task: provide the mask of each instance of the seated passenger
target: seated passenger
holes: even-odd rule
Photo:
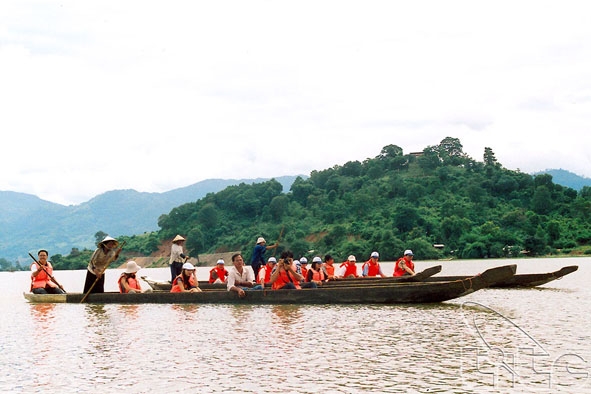
[[[372,252],[368,261],[363,264],[362,269],[362,277],[375,277],[379,275],[381,277],[387,277],[383,273],[380,265],[378,262],[379,255],[377,251]]]
[[[38,250],[38,260],[31,265],[31,286],[30,291],[35,294],[62,294],[64,293],[57,283],[54,282],[53,273],[53,268],[51,264],[47,259],[48,257],[48,252],[44,249]]]
[[[304,279],[303,276],[296,271],[296,267],[293,261],[293,253],[288,250],[283,252],[275,268],[272,273],[270,280],[273,290],[286,289],[301,289],[300,282]],[[311,283],[315,286],[315,284]]]
[[[181,274],[174,279],[172,283],[171,292],[201,292],[201,290],[198,286],[198,281],[195,273],[196,269],[191,263],[185,262],[182,267]]]
[[[228,272],[225,268],[225,263],[223,259],[219,259],[216,264],[216,267],[215,267],[210,270],[209,283],[227,283]]]
[[[133,260],[127,263],[126,269],[121,275],[118,282],[118,285],[120,293],[133,293],[142,292],[142,290],[139,281],[136,277],[136,273],[142,268]]]
[[[271,274],[276,265],[277,261],[275,257],[270,257],[267,261],[266,265],[260,268],[257,280],[257,283],[261,285],[264,289],[266,282],[267,284],[270,280]]]
[[[307,272],[306,282],[314,283],[318,286],[322,285],[323,282],[327,280],[324,270],[322,266],[322,259],[318,256],[313,258],[311,266]]]
[[[339,270],[338,276],[344,278],[354,278],[358,277],[356,262],[356,259],[354,255],[350,255],[347,260],[340,265]]]
[[[415,275],[414,268],[414,264],[412,260],[414,256],[412,250],[405,250],[404,256],[398,259],[395,264],[393,276],[397,277],[402,276],[411,275]]]
[[[245,266],[242,254],[238,253],[232,256],[233,267],[230,268],[227,284],[227,290],[237,292],[240,298],[246,297],[246,291],[251,290],[262,290],[262,286],[259,284],[255,284],[255,277],[253,269],[249,266]]]

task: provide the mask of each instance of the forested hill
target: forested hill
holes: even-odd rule
[[[297,257],[331,254],[342,261],[351,253],[360,261],[366,260],[372,251],[377,250],[382,261],[397,259],[407,247],[412,249],[419,260],[447,257],[468,258],[533,256],[553,253],[586,252],[591,235],[591,187],[584,187],[579,191],[555,184],[548,173],[535,176],[504,168],[496,159],[492,149],[485,148],[481,162],[465,155],[460,140],[448,137],[436,145],[427,147],[419,154],[407,154],[397,145],[386,145],[376,157],[312,172],[307,179],[297,178],[288,193],[282,193],[282,185],[274,180],[261,183],[234,185],[190,203],[178,206],[158,219],[159,231],[142,235],[119,238],[127,241],[125,253],[115,265],[121,264],[126,257],[151,254],[164,241],[182,233],[187,239],[186,246],[191,255],[242,250],[248,262],[257,237],[263,236],[272,244],[281,236],[279,249],[290,248]],[[59,268],[80,268],[87,263],[89,256],[54,256],[54,265]]]
[[[549,174],[535,176],[506,169],[496,159],[492,149],[485,148],[481,162],[464,154],[461,141],[448,137],[436,145],[426,147],[421,154],[406,154],[396,145],[385,146],[376,157],[362,161],[350,161],[343,165],[312,172],[308,180],[296,179],[289,193],[282,195],[280,186],[275,180],[259,184],[233,186],[195,202],[179,206],[159,219],[160,238],[170,238],[179,233],[187,236],[187,246],[193,254],[217,251],[242,250],[249,256],[258,235],[273,243],[282,231],[281,246],[293,250],[296,256],[333,254],[343,260],[350,254],[356,255],[359,261],[367,259],[372,250],[379,250],[382,260],[392,260],[400,256],[404,249],[411,248],[420,260],[444,257],[473,258],[517,256],[525,254],[532,256],[560,251],[564,253],[576,247],[587,245],[591,239],[591,188],[584,187],[579,191],[555,184]]]

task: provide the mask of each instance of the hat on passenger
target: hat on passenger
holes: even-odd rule
[[[264,238],[263,237],[259,237],[257,240],[256,244],[257,242],[257,244],[264,243],[266,242]]]
[[[126,269],[124,272],[127,274],[135,273],[141,269],[141,267],[134,261],[132,260],[127,263],[127,265]]]
[[[220,264],[224,265],[225,263],[223,259],[219,259],[216,264]]]
[[[307,258],[305,257],[301,257],[299,261],[300,261],[301,264],[307,264],[308,262]]]
[[[356,261],[356,257],[353,255],[349,255],[348,259],[346,260],[350,261],[354,261],[354,262]]]
[[[379,257],[379,253],[376,251],[375,251],[371,253],[371,257],[374,258],[374,257],[377,258]]]
[[[195,268],[191,263],[187,262],[183,264],[182,269],[185,270],[195,270]]]
[[[322,259],[318,256],[317,256],[313,258],[312,262],[314,263],[318,262],[322,263]]]
[[[413,252],[411,251],[413,250],[407,249],[409,250],[405,250],[404,255],[409,255],[414,256]]]
[[[268,262],[275,263],[277,263],[277,261],[275,257],[271,256],[270,258],[269,256]]]
[[[106,236],[99,244],[99,245],[104,244],[110,241],[114,241],[117,246],[119,243],[116,239],[109,236]]]
[[[185,238],[181,237],[183,236],[177,235],[176,235],[172,242],[185,241]]]

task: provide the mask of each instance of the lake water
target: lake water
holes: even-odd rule
[[[553,271],[567,265],[579,265],[579,271],[536,289],[485,289],[455,300],[435,305],[284,306],[186,305],[151,305],[27,304],[22,295],[29,287],[28,272],[1,273],[0,324],[2,336],[0,346],[0,393],[7,393],[214,393],[359,393],[438,392],[471,393],[540,392],[591,393],[591,291],[588,284],[591,277],[591,257],[554,259],[415,262],[418,270],[442,263],[442,275],[475,274],[489,267],[517,263],[519,273]],[[68,292],[82,292],[85,271],[56,271],[55,276]],[[139,273],[155,279],[169,279],[168,269],[145,269]],[[120,270],[108,270],[106,290],[115,290]],[[199,268],[198,277],[206,280],[207,269]],[[389,275],[392,271],[392,263],[382,263]]]

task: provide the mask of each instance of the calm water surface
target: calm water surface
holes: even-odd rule
[[[28,272],[0,273],[0,282],[4,291],[1,297],[0,393],[175,393],[179,392],[284,393],[439,392],[469,393],[542,392],[591,393],[591,292],[587,284],[591,275],[591,258],[504,260],[443,262],[442,275],[478,273],[491,266],[518,263],[518,273],[553,271],[565,265],[579,265],[579,270],[559,281],[552,282],[538,289],[517,290],[497,289],[482,290],[456,300],[434,305],[389,306],[371,305],[349,306],[121,305],[55,304],[27,304],[22,295],[28,288]],[[85,271],[56,271],[55,277],[70,292],[81,292]],[[169,279],[167,269],[145,269],[139,273],[157,279]],[[108,270],[106,290],[114,290],[120,270]],[[440,263],[418,261],[418,270]],[[207,269],[199,269],[199,277],[205,280]],[[392,265],[384,264],[390,274]]]

